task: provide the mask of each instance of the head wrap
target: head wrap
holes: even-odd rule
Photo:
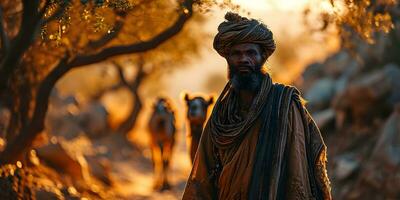
[[[241,16],[235,13],[227,12],[225,16],[226,21],[222,22],[218,27],[218,34],[215,36],[213,44],[214,49],[222,56],[225,57],[229,54],[229,50],[233,45],[243,43],[254,43],[259,44],[264,54],[265,58],[268,58],[274,51],[276,47],[275,42],[273,38],[273,34],[269,28],[264,24],[254,19],[249,19]]]

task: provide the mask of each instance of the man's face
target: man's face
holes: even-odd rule
[[[264,57],[262,56],[262,52],[258,44],[250,43],[243,43],[239,44],[233,45],[230,51],[228,56],[226,57],[229,67],[229,77],[232,81],[233,87],[237,89],[249,90],[253,91],[257,90],[261,83],[263,73],[261,71],[262,66],[265,61]]]

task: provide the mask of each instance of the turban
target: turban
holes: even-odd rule
[[[273,34],[269,28],[264,24],[254,19],[248,19],[237,14],[236,13],[228,12],[225,16],[226,21],[222,22],[218,27],[218,32],[214,39],[213,46],[214,48],[221,56],[226,57],[229,53],[230,48],[235,44],[246,43],[252,43],[259,44],[264,54],[265,58],[268,58],[274,51],[276,47],[275,42],[273,38]]]

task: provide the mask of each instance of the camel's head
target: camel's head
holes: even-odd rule
[[[173,109],[171,104],[169,100],[168,99],[163,97],[159,97],[156,101],[153,107],[155,113],[162,115],[164,114],[173,113]]]
[[[213,104],[214,100],[214,99],[211,95],[210,97],[196,96],[190,97],[190,95],[186,93],[184,97],[187,107],[187,117],[190,123],[203,124],[205,121],[207,117],[207,112],[209,107]]]

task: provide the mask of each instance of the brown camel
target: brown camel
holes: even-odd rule
[[[191,161],[193,162],[202,133],[204,124],[206,120],[207,116],[208,109],[212,103],[213,103],[214,99],[212,96],[207,99],[201,96],[197,96],[191,97],[187,94],[186,93],[184,98],[186,102],[187,108],[187,119],[189,123],[188,146],[190,146],[190,153]]]
[[[154,189],[162,191],[170,189],[170,185],[168,179],[168,172],[172,155],[173,148],[175,141],[175,132],[176,132],[174,112],[170,103],[166,98],[159,98],[154,105],[152,114],[149,123],[149,128],[151,140],[150,144],[152,153],[152,158],[155,177]]]

